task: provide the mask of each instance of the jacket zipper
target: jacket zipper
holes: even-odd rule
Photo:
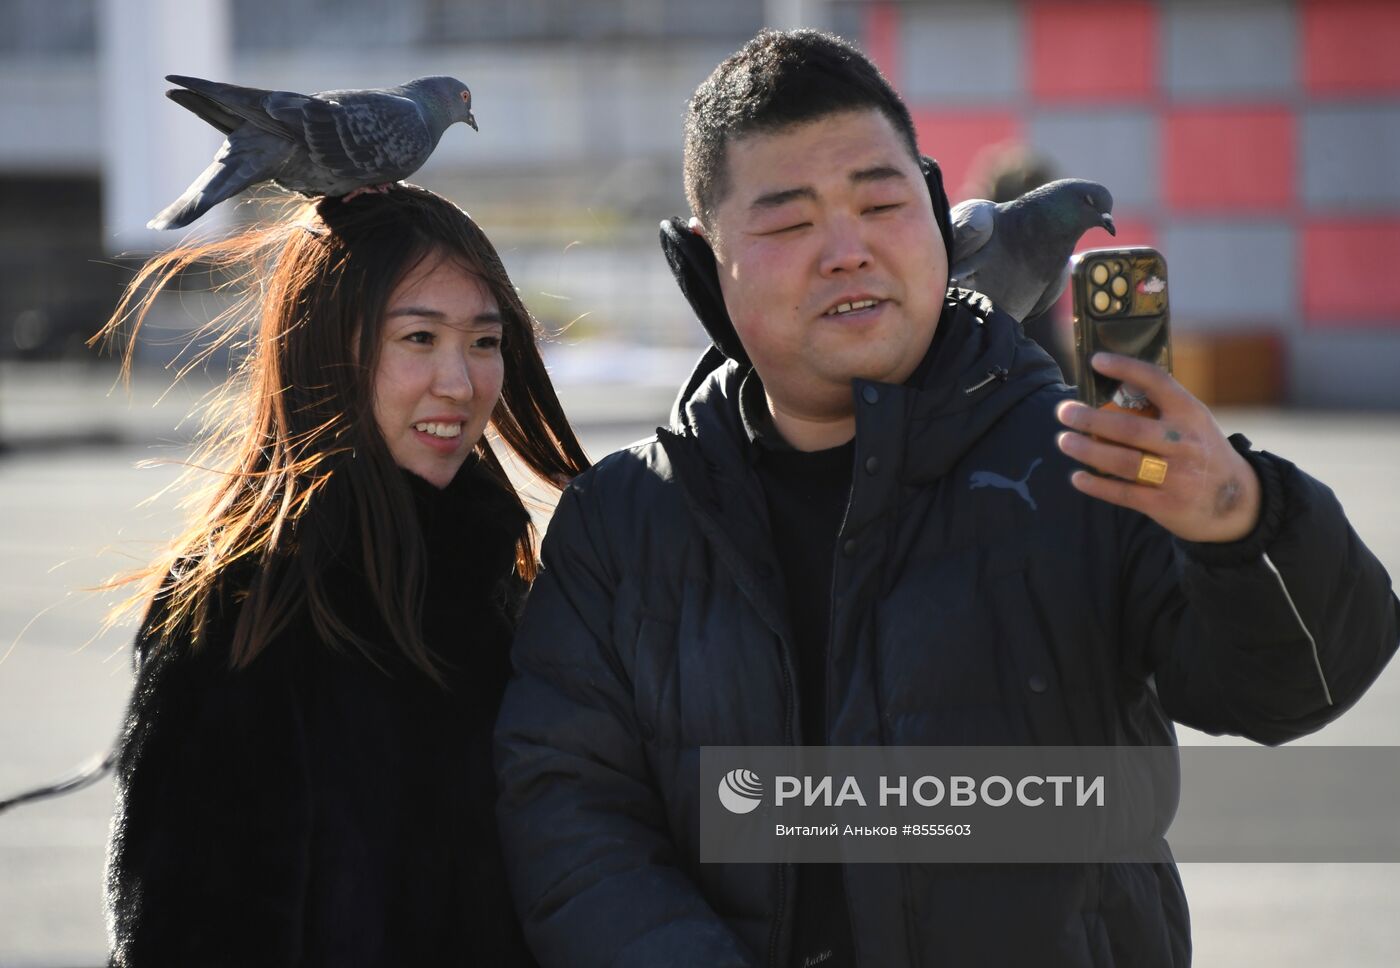
[[[1009,373],[1004,367],[998,365],[993,367],[987,371],[984,379],[977,383],[965,389],[964,392],[967,396],[973,393],[992,382],[998,380],[1004,382],[1008,379]]]
[[[771,968],[779,968],[778,955],[778,945],[786,906],[787,888],[786,883],[787,863],[779,863],[776,867],[777,893],[773,924],[770,934],[770,939],[768,963]],[[794,745],[793,712],[795,697],[792,679],[790,645],[779,636],[783,677],[785,712],[784,735],[786,744],[790,746]]]
[[[831,658],[835,636],[835,618],[837,591],[837,573],[841,556],[842,536],[853,506],[857,475],[856,469],[859,451],[858,446],[852,463],[850,488],[832,554],[832,581],[829,596],[828,631],[824,656],[822,725],[824,742],[830,742],[830,725],[827,718],[829,712],[832,674]],[[843,906],[850,928],[853,961],[857,967],[860,963],[854,921],[850,909],[850,890],[845,878],[845,865],[841,864],[841,874],[843,892]],[[882,718],[877,709],[877,715],[882,743],[886,740]]]
[[[1280,571],[1266,553],[1262,553],[1262,560],[1278,581],[1279,586],[1300,628],[1310,644],[1313,661],[1324,695],[1327,705],[1332,706],[1334,702],[1320,661],[1320,657],[1315,639],[1307,627],[1288,589]]]

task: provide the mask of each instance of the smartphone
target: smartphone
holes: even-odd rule
[[[1079,400],[1092,407],[1128,411],[1155,418],[1160,414],[1141,390],[1097,373],[1089,364],[1090,357],[1102,350],[1140,358],[1171,372],[1171,353],[1167,266],[1162,254],[1149,246],[1090,250],[1074,256],[1071,261],[1072,312]]]

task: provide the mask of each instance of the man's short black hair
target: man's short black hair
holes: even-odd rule
[[[884,115],[904,139],[914,159],[919,159],[916,135],[909,111],[882,74],[859,50],[832,34],[812,30],[778,31],[764,30],[720,64],[692,95],[685,124],[684,179],[687,198],[694,214],[707,224],[726,191],[726,145],[754,132],[770,132],[844,111],[874,109]]]

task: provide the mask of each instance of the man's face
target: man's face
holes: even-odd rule
[[[947,283],[947,257],[921,171],[895,127],[874,109],[836,113],[774,132],[749,135],[727,145],[727,192],[715,209],[706,233],[715,251],[722,293],[734,326],[762,379],[773,407],[809,419],[832,419],[852,412],[851,380],[856,377],[901,384],[914,370],[928,349],[941,311]]]

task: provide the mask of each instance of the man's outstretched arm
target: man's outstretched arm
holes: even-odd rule
[[[1243,453],[1228,442],[1207,409],[1165,373],[1140,361],[1114,356],[1095,360],[1096,369],[1140,386],[1163,412],[1160,421],[1062,403],[1059,417],[1073,431],[1060,437],[1064,452],[1120,480],[1077,472],[1072,482],[1079,490],[1139,514],[1122,514],[1122,560],[1126,563],[1120,635],[1130,671],[1153,676],[1164,708],[1174,719],[1208,732],[1240,734],[1267,744],[1285,742],[1320,728],[1356,702],[1396,651],[1400,610],[1384,568],[1351,528],[1329,488],[1275,455]],[[1143,452],[1166,459],[1166,479],[1157,486],[1133,481]]]

